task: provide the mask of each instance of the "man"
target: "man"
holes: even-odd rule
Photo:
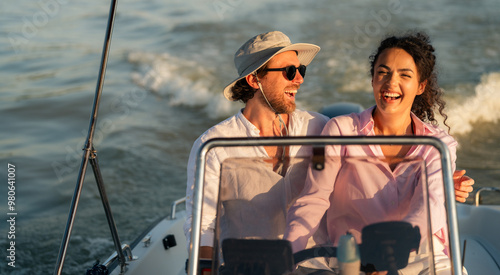
[[[295,109],[295,97],[304,79],[306,66],[312,61],[321,48],[315,45],[303,43],[292,44],[289,38],[278,30],[257,35],[245,42],[235,54],[234,60],[239,76],[224,89],[224,96],[231,101],[242,101],[246,106],[236,114],[229,118],[210,128],[195,141],[190,154],[187,171],[187,200],[186,204],[187,216],[184,229],[189,246],[190,241],[196,154],[201,144],[212,138],[221,137],[258,137],[319,135],[329,118],[318,113]],[[200,258],[211,258],[214,235],[216,208],[219,188],[220,164],[229,157],[248,157],[273,158],[272,170],[285,177],[287,169],[284,156],[305,156],[309,153],[307,148],[299,146],[285,147],[266,146],[261,147],[216,148],[208,152],[207,159],[204,192],[202,222],[201,220]],[[457,200],[465,200],[472,188],[473,180],[463,175],[463,171],[456,171],[455,176]]]
[[[289,38],[281,32],[275,31],[255,36],[249,40],[236,52],[234,60],[239,76],[224,89],[224,94],[227,99],[233,101],[241,100],[246,106],[235,115],[209,129],[196,140],[192,148],[188,164],[187,207],[188,216],[184,228],[189,244],[192,215],[192,203],[196,153],[201,144],[210,138],[219,137],[300,136],[313,135],[319,135],[323,127],[329,119],[325,116],[318,113],[296,110],[295,105],[295,97],[304,79],[305,69],[321,48],[315,45],[302,43],[292,44]],[[273,170],[280,174],[285,174],[286,168],[283,156],[288,155],[307,155],[306,148],[297,146],[293,147],[281,147],[268,146],[262,147],[217,148],[209,151],[207,158],[206,177],[204,193],[200,258],[211,258],[214,234],[216,207],[218,195],[220,163],[226,158],[239,156],[250,157],[271,157],[273,161]]]

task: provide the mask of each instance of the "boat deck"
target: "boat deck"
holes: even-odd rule
[[[500,246],[500,238],[498,238],[498,233],[500,229],[500,220],[497,218],[500,214],[500,206],[494,206],[484,205],[476,206],[457,204],[461,247],[462,251],[464,247],[464,241],[466,241],[465,248],[464,264],[469,274],[497,274],[500,269],[500,252],[498,249]]]

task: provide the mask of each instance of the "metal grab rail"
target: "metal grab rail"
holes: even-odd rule
[[[127,244],[123,244],[121,248],[122,253],[127,256],[127,260],[130,261],[136,260],[138,258],[135,256],[133,256],[132,252],[132,248]],[[118,256],[117,252],[115,251],[109,258],[104,261],[103,265],[109,268],[110,265]]]
[[[367,145],[371,144],[386,145],[392,144],[405,145],[421,144],[435,147],[440,153],[442,166],[446,206],[448,217],[449,239],[453,274],[462,275],[459,235],[457,213],[455,200],[454,185],[452,175],[452,169],[449,150],[443,142],[437,138],[425,136],[342,136],[338,137],[328,136],[312,136],[308,137],[271,137],[249,138],[218,138],[209,140],[201,145],[197,153],[195,181],[194,188],[191,239],[188,267],[188,275],[195,275],[198,269],[201,223],[201,216],[204,186],[203,182],[205,171],[206,156],[209,150],[218,147],[273,146],[280,146],[305,145],[314,146],[337,145]]]
[[[171,212],[170,219],[172,220],[176,218],[175,215],[176,217],[176,209],[177,205],[181,204],[182,203],[186,202],[186,197],[184,197],[175,201],[171,204]]]
[[[479,206],[480,204],[481,199],[480,194],[483,191],[488,191],[499,192],[500,194],[500,188],[492,187],[483,187],[479,189],[478,190],[475,195],[475,198],[474,202],[475,206]]]
[[[116,11],[117,0],[111,0],[110,9],[101,60],[98,79],[96,89],[89,126],[88,134],[87,136],[77,182],[71,204],[67,223],[56,264],[56,268],[53,274],[61,274],[74,222],[84,181],[85,175],[89,161],[92,165],[104,208],[115,246],[121,264],[122,272],[124,271],[126,263],[125,257],[121,247],[116,228],[106,194],[98,166],[97,157],[93,145],[93,141],[99,104],[103,86],[112,34]]]

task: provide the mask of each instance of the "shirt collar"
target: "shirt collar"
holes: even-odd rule
[[[429,123],[425,123],[421,120],[412,112],[411,113],[412,121],[413,121],[415,129],[415,135],[421,135],[419,136],[429,135],[431,134],[432,135],[437,133],[437,129],[430,124]]]
[[[367,109],[360,114],[360,132],[364,135],[368,135],[369,133],[373,133],[374,123],[374,121],[372,115],[374,109],[376,105]]]
[[[248,132],[249,136],[259,136],[260,130],[254,125],[242,114],[243,109],[244,108],[240,109],[236,116],[238,121],[243,125],[243,127],[247,129],[247,134]]]
[[[360,131],[363,135],[367,135],[373,132],[374,128],[373,111],[375,109],[376,105],[367,109],[360,114],[360,118],[361,126]],[[431,124],[425,123],[421,120],[412,112],[410,114],[413,122],[415,126],[415,135],[423,136],[426,135],[433,134],[437,132],[435,128]]]
[[[252,136],[259,136],[260,134],[260,130],[254,125],[244,116],[242,112],[245,109],[241,108],[243,109],[240,109],[236,116],[237,118],[243,125],[248,131],[248,133]],[[295,111],[290,114],[289,115],[289,124],[288,128],[289,134],[293,136],[294,134],[292,131],[294,123],[294,121],[300,118],[301,117],[298,117]]]

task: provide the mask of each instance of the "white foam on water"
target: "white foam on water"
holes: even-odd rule
[[[474,123],[479,121],[495,123],[500,119],[500,72],[492,72],[482,76],[479,84],[475,86],[475,93],[470,96],[462,98],[459,102],[451,102],[448,104],[446,112],[448,116],[447,124],[451,127],[451,134],[467,134],[472,130]]]
[[[128,61],[138,66],[137,71],[132,73],[131,78],[135,84],[156,94],[161,97],[169,97],[169,105],[176,106],[202,107],[209,117],[214,118],[223,117],[235,112],[240,106],[225,99],[222,94],[222,87],[210,69],[203,66],[197,62],[176,57],[166,53],[161,54],[140,52],[133,52],[128,55]]]

